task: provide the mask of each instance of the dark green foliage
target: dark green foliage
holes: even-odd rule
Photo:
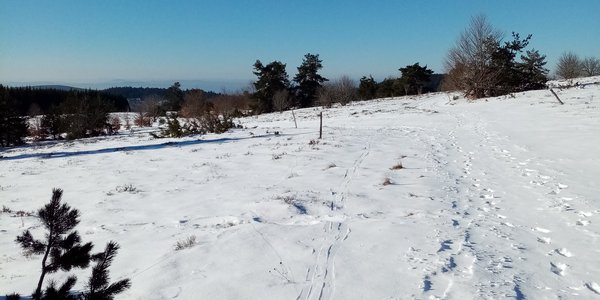
[[[185,136],[183,135],[188,135],[191,133],[184,132],[184,128],[183,127],[179,121],[176,116],[167,116],[166,118],[166,122],[167,126],[163,129],[162,128],[160,136],[152,134],[156,138],[174,137],[179,138]]]
[[[96,262],[95,266],[92,269],[92,274],[87,285],[87,291],[82,294],[84,300],[112,300],[116,294],[118,294],[129,288],[131,284],[129,279],[124,279],[111,284],[110,281],[108,269],[117,253],[119,248],[118,244],[116,242],[110,241],[103,252],[96,254],[91,259]]]
[[[17,105],[15,108],[18,115],[27,115],[29,109],[34,103],[38,105],[41,113],[46,114],[52,106],[58,106],[74,95],[80,99],[89,98],[99,98],[111,107],[111,112],[116,111],[129,111],[129,105],[126,98],[121,96],[106,93],[102,91],[77,89],[67,90],[61,90],[49,88],[23,87],[5,87],[8,92]]]
[[[19,114],[16,101],[12,98],[8,90],[1,85],[0,86],[0,147],[3,147],[19,145],[23,143],[23,139],[27,134],[27,126],[26,119]]]
[[[176,116],[167,116],[166,121],[167,126],[162,129],[160,135],[154,134],[150,134],[155,138],[166,138],[170,137],[175,138],[179,138],[190,135],[212,133],[220,134],[225,132],[232,128],[236,127],[231,116],[225,115],[220,115],[213,113],[207,113],[203,115],[195,118],[188,118],[185,123],[182,124]]]
[[[11,293],[13,294],[8,294],[5,296],[6,300],[19,300],[21,299],[20,295],[16,293]]]
[[[268,113],[273,111],[273,98],[276,92],[289,89],[290,84],[286,70],[285,71],[286,65],[278,61],[273,61],[265,66],[258,59],[253,66],[255,70],[253,72],[258,78],[254,85],[256,92],[254,93],[254,97],[257,101],[256,106],[256,113]]]
[[[377,89],[377,83],[373,78],[371,75],[369,77],[363,76],[360,80],[359,86],[358,89],[358,95],[360,99],[365,100],[373,99],[376,97]]]
[[[65,125],[63,119],[65,119],[61,116],[59,108],[53,105],[49,110],[42,118],[41,123],[42,131],[49,135],[53,139],[58,139],[63,131],[64,132]]]
[[[397,79],[393,78],[386,78],[381,82],[377,85],[376,98],[381,98],[392,97],[397,96],[401,94],[401,91],[398,85]]]
[[[67,135],[67,139],[75,139],[93,136],[97,136],[108,132],[110,127],[108,120],[108,114],[111,110],[111,106],[99,97],[92,98],[80,97],[73,93],[66,101],[61,104],[60,108],[61,116],[60,122],[61,128]]]
[[[546,56],[541,54],[536,50],[533,49],[526,51],[526,55],[521,55],[521,62],[517,66],[518,70],[521,74],[522,78],[521,85],[521,90],[528,90],[541,89],[545,88],[547,80],[547,75],[549,70],[545,68],[546,62],[545,60]]]
[[[117,96],[121,96],[127,99],[132,98],[143,98],[148,96],[157,95],[162,97],[165,96],[167,89],[165,88],[153,88],[133,87],[127,86],[129,87],[113,87],[103,90],[105,93]]]
[[[236,127],[233,121],[232,117],[225,115],[220,116],[213,113],[209,113],[211,114],[207,114],[200,119],[201,132],[207,133],[214,133],[219,134],[227,132],[230,129]]]
[[[296,93],[297,100],[300,107],[309,107],[314,105],[317,98],[317,92],[324,82],[328,81],[328,79],[323,77],[318,73],[321,68],[322,70],[322,60],[320,60],[318,54],[312,54],[308,53],[305,56],[301,65],[297,68],[298,72],[294,79],[297,84]]]
[[[87,267],[90,261],[90,252],[93,246],[92,243],[81,244],[81,238],[74,229],[79,222],[79,211],[61,202],[63,191],[60,189],[53,189],[51,201],[38,211],[37,215],[47,232],[44,240],[36,240],[28,229],[15,239],[25,252],[38,255],[43,254],[41,273],[36,290],[34,293],[34,299],[41,299],[42,293],[42,286],[45,275],[60,270],[68,271],[74,268],[83,268]],[[70,289],[75,282],[71,278],[57,290],[52,283],[49,288],[44,294],[54,295],[66,288]],[[42,298],[45,299],[56,299],[54,298]]]
[[[409,95],[420,94],[423,92],[423,88],[425,84],[429,82],[433,71],[427,68],[427,66],[420,66],[418,62],[399,69],[401,73],[401,77],[399,79],[399,83],[400,87],[404,90],[404,95]]]
[[[41,300],[76,300],[80,299],[77,294],[72,293],[71,291],[77,280],[76,276],[69,276],[62,285],[57,288],[55,280],[51,280],[48,286],[41,295],[41,296],[36,294],[32,295],[35,300],[37,296]]]
[[[181,89],[181,86],[179,82],[175,82],[173,85],[166,90],[165,97],[167,101],[167,105],[166,110],[177,111],[181,109],[181,106],[184,100],[184,93]]]

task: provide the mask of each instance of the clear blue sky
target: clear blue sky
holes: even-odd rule
[[[331,79],[343,74],[356,78],[370,74],[379,80],[387,76],[398,76],[398,68],[416,62],[426,64],[436,72],[442,72],[444,56],[473,15],[485,14],[490,22],[509,36],[511,31],[533,35],[531,46],[546,54],[551,70],[561,52],[570,50],[582,56],[600,56],[600,0],[559,1],[507,0],[358,1],[346,0],[315,1],[257,0],[238,1],[72,0],[0,0],[0,84],[50,82],[76,85],[95,84],[118,80],[154,82],[168,82],[190,80],[213,80],[223,82],[249,82],[253,79],[252,66],[256,59],[266,62],[277,60],[287,63],[288,73],[293,76],[305,53],[319,53],[324,65],[322,73]]]

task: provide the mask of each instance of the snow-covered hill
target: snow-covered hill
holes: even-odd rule
[[[133,287],[119,298],[126,299],[494,299],[600,298],[600,151],[600,85],[556,90],[566,105],[560,105],[549,91],[537,91],[471,102],[445,94],[368,101],[324,110],[324,139],[318,140],[318,108],[295,111],[299,128],[295,128],[291,112],[269,114],[240,120],[245,127],[225,134],[167,140],[152,139],[142,130],[117,136],[12,149],[0,153],[0,204],[14,213],[0,213],[0,294],[32,292],[37,279],[40,257],[24,257],[13,239],[27,227],[41,235],[36,218],[17,216],[15,212],[36,210],[49,200],[53,186],[65,189],[64,200],[82,212],[79,230],[84,241],[93,241],[99,251],[108,240],[116,240],[122,247],[110,271],[113,278],[131,277]],[[195,237],[195,245],[175,251],[177,243]],[[79,271],[81,289],[87,276]]]

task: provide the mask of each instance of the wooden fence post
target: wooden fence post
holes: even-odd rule
[[[550,88],[551,93],[554,95],[561,105],[565,105],[564,104],[558,96],[553,90],[554,89]]]
[[[322,139],[322,134],[323,118],[323,114],[324,113],[320,112],[320,126],[319,135],[319,139]]]
[[[297,125],[296,117],[295,116],[294,111],[292,108],[292,113],[295,125],[295,128],[298,128]]]

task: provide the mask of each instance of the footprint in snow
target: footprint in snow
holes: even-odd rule
[[[593,292],[599,295],[600,295],[600,285],[595,282],[589,282],[584,285]]]
[[[550,262],[550,271],[560,276],[564,276],[565,272],[567,268],[567,265],[563,263],[554,263]]]
[[[562,256],[567,257],[572,257],[573,255],[570,251],[565,248],[558,248],[560,249],[555,249],[555,252]]]
[[[537,241],[544,244],[550,244],[551,242],[551,238],[547,237],[539,237],[538,236]]]
[[[581,226],[586,226],[590,224],[591,222],[587,220],[578,220],[576,223],[576,225]]]

